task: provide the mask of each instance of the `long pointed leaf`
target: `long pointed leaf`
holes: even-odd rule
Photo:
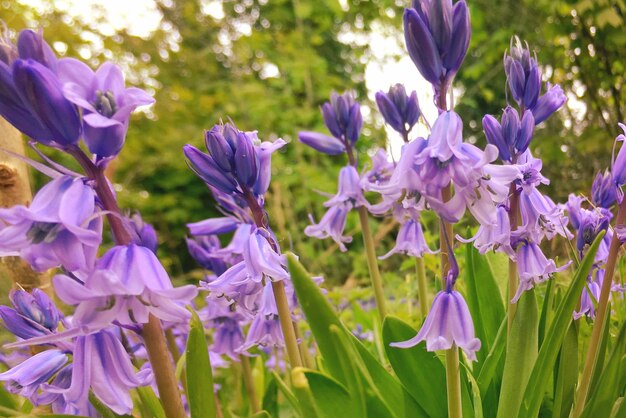
[[[548,375],[552,372],[556,359],[569,325],[572,321],[572,315],[586,282],[587,277],[593,265],[595,256],[604,233],[600,233],[596,238],[581,262],[573,278],[570,286],[558,307],[541,348],[524,393],[523,401],[517,418],[533,418],[537,416],[543,399],[545,388],[549,380]]]
[[[215,418],[216,414],[212,373],[207,344],[203,326],[197,314],[193,310],[186,350],[186,364],[187,392],[190,414],[191,418]]]

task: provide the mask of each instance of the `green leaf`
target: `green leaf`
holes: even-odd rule
[[[297,399],[289,387],[279,375],[275,371],[271,371],[272,375],[278,387],[294,410],[299,411],[300,409],[300,405]]]
[[[342,347],[337,342],[331,331],[332,325],[342,330],[349,339],[356,349],[355,355],[359,356],[362,363],[384,402],[397,417],[413,417],[419,408],[415,400],[407,393],[398,380],[386,370],[360,341],[345,329],[328,301],[319,288],[293,254],[287,254],[288,265],[294,287],[301,307],[306,317],[321,353],[324,363],[324,367],[332,377],[344,385],[348,387],[341,355]]]
[[[498,418],[508,418],[516,416],[520,409],[523,393],[520,389],[525,387],[537,358],[538,342],[538,308],[534,288],[524,292],[518,301],[506,349],[506,355],[497,415]]]
[[[589,397],[581,418],[607,417],[611,415],[613,407],[623,388],[620,384],[626,367],[624,355],[626,354],[626,323],[624,323],[616,340],[610,355],[606,363],[595,391]]]
[[[530,377],[524,391],[523,400],[517,418],[533,418],[537,416],[543,399],[546,386],[549,380],[549,375],[552,371],[560,348],[567,332],[569,325],[572,321],[572,313],[575,309],[594,261],[595,255],[605,233],[600,233],[590,247],[575,273],[570,286],[558,306],[537,358]],[[519,386],[519,390],[525,386]]]
[[[142,403],[150,412],[154,418],[166,418],[166,416],[162,406],[158,398],[150,386],[141,386],[136,389]]]
[[[504,318],[500,326],[495,339],[493,342],[491,349],[483,363],[483,366],[480,371],[477,380],[483,398],[495,376],[497,367],[505,350],[506,340],[507,318]]]
[[[556,387],[554,403],[554,407],[552,415],[553,418],[568,418],[573,402],[578,376],[578,329],[576,323],[571,323],[567,332],[560,351],[558,372],[556,382]]]
[[[306,375],[304,373],[305,368],[297,367],[291,371],[292,382],[292,386],[296,396],[301,406],[300,410],[303,418],[321,418],[316,404],[316,400],[311,392]]]
[[[272,415],[266,411],[264,410],[262,410],[252,415],[252,418],[272,418]]]
[[[132,415],[119,415],[113,411],[91,392],[89,394],[89,401],[92,405],[100,414],[104,418],[132,418]]]
[[[321,417],[326,418],[332,418],[336,417],[347,418],[361,418],[351,406],[352,401],[351,396],[345,387],[335,380],[328,376],[319,372],[306,369],[305,374],[309,383],[310,388],[320,412]]]
[[[404,387],[418,403],[422,409],[421,414],[426,417],[447,417],[446,382],[445,369],[442,363],[434,353],[426,351],[424,344],[419,344],[409,349],[392,347],[390,343],[405,341],[415,336],[416,332],[413,328],[395,316],[386,316],[383,325],[383,339],[387,355],[394,370]]]
[[[212,373],[208,349],[203,326],[197,314],[192,310],[192,316],[186,350],[186,365],[187,391],[190,413],[191,418],[214,418],[216,414]]]
[[[275,377],[271,376],[265,390],[265,392],[263,396],[262,405],[263,410],[267,411],[271,415],[278,416],[278,412],[279,408],[278,403],[278,387]]]
[[[482,349],[477,352],[478,361],[475,367],[480,370],[487,354],[491,349],[505,314],[505,309],[497,283],[486,258],[477,251],[472,244],[466,244],[466,290],[466,300],[475,325],[476,337],[480,339],[483,344]]]

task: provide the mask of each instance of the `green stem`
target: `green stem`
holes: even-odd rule
[[[165,336],[159,319],[150,314],[148,323],[144,324],[141,332],[158,388],[159,396],[167,418],[185,418],[185,414],[172,360],[167,345]],[[104,210],[109,212],[107,218],[117,245],[129,245],[132,241],[131,236],[122,221],[120,209],[108,183],[102,168],[96,166],[79,147],[68,149],[69,154],[74,156],[89,178],[95,181],[94,188]]]
[[[378,261],[376,255],[374,242],[369,225],[367,208],[363,206],[359,206],[358,211],[366,253],[370,276],[375,296],[377,308],[381,321],[381,323],[386,315],[386,310],[384,293],[381,276],[378,265]]]
[[[423,319],[427,316],[429,308],[429,301],[424,262],[423,257],[419,257],[415,259],[416,261],[416,273],[418,285],[418,298],[420,305],[420,311]]]
[[[446,376],[446,380],[448,399],[448,418],[462,418],[462,403],[461,394],[460,371],[460,365],[458,349],[456,345],[453,345],[451,349],[445,351]]]
[[[611,242],[603,281],[591,337],[583,370],[579,383],[579,387],[576,396],[574,406],[573,418],[578,418],[582,414],[586,401],[588,395],[591,378],[597,365],[598,353],[599,348],[602,344],[603,335],[602,331],[604,323],[608,319],[607,315],[608,311],[608,302],[612,283],[621,243],[616,233],[614,232]],[[626,200],[625,198],[619,206],[615,225],[622,225],[626,216]]]
[[[508,303],[507,316],[507,336],[510,336],[517,305],[512,302],[517,292],[518,278],[517,266],[516,261],[509,259],[508,270],[508,298],[507,305]],[[511,183],[510,190],[510,202],[508,215],[510,224],[510,230],[513,231],[517,228],[519,220],[519,194],[516,190],[516,185]]]
[[[250,407],[252,414],[257,413],[260,409],[259,403],[255,388],[251,370],[250,362],[248,357],[244,355],[240,355],[240,360],[242,368],[242,372],[245,388],[248,394]]]

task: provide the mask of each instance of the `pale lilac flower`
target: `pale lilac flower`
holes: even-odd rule
[[[43,384],[47,382],[60,370],[68,363],[68,356],[60,350],[50,349],[34,355],[18,365],[3,373],[0,373],[0,381],[4,381],[8,382],[8,389],[11,393],[15,393],[28,398],[33,397]]]
[[[410,348],[425,340],[427,351],[448,350],[455,344],[463,350],[469,360],[476,361],[475,352],[481,348],[481,341],[475,337],[473,322],[466,302],[460,292],[447,290],[437,293],[427,317],[418,334],[414,337],[404,342],[390,344],[391,346],[401,348]]]
[[[330,208],[321,219],[319,223],[316,224],[312,216],[310,218],[313,225],[310,225],[305,228],[304,233],[308,236],[322,239],[330,237],[338,244],[341,251],[348,251],[344,244],[352,242],[352,237],[343,235],[346,222],[347,216],[353,206],[351,202],[344,202],[344,203],[336,205]]]
[[[580,307],[578,311],[574,311],[573,316],[575,320],[579,319],[585,315],[592,319],[595,319],[595,307],[597,304],[600,297],[602,283],[604,278],[604,270],[598,269],[595,275],[595,280],[591,274],[587,279],[587,284],[583,290],[580,301]]]
[[[114,321],[120,324],[130,326],[147,323],[149,314],[165,321],[176,322],[186,322],[191,314],[183,307],[196,296],[197,290],[192,284],[174,289],[165,270],[151,250],[135,244],[125,246],[115,246],[105,253],[97,262],[94,270],[85,276],[84,282],[79,282],[79,278],[66,275],[58,275],[53,278],[54,287],[60,299],[71,305],[77,305],[74,316],[74,323],[87,326],[91,329],[102,329]]]
[[[101,158],[112,157],[119,153],[124,143],[129,124],[130,114],[138,107],[154,103],[154,99],[144,91],[134,87],[126,88],[122,71],[118,66],[110,62],[105,62],[95,73],[84,63],[72,58],[65,58],[58,61],[58,69],[59,77],[64,84],[64,94],[67,99],[82,109],[82,115],[84,131],[84,141],[91,152]]]
[[[457,235],[457,238],[462,242],[473,242],[475,248],[478,249],[479,253],[484,254],[492,250],[498,252],[502,252],[514,258],[515,253],[511,246],[511,230],[508,210],[505,206],[499,205],[496,210],[497,220],[495,224],[480,225],[480,226],[475,236],[467,240]]]
[[[68,176],[61,176],[51,181],[38,192],[29,207],[19,205],[8,209],[0,209],[0,255],[21,255],[35,270],[42,271],[54,267],[61,266],[70,271],[82,270],[87,272],[93,265],[101,239],[102,220],[96,212],[95,191],[85,183],[85,179]]]
[[[416,257],[421,257],[425,254],[433,254],[437,252],[431,250],[425,240],[419,218],[415,219],[409,218],[401,225],[397,237],[395,246],[388,253],[378,258],[383,259],[387,258],[396,253],[402,253]]]

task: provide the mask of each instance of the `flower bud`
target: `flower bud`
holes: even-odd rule
[[[608,209],[616,202],[617,196],[617,191],[615,185],[612,180],[610,172],[608,170],[603,173],[598,172],[592,186],[592,201],[594,205]]]
[[[246,133],[240,132],[237,139],[237,145],[234,156],[235,168],[235,175],[240,185],[250,188],[254,186],[258,175],[258,170],[257,157],[254,145]]]
[[[205,142],[207,149],[218,166],[223,170],[227,172],[233,171],[234,167],[234,150],[224,136],[220,126],[216,125],[210,130],[205,132]]]
[[[344,143],[336,137],[331,137],[320,133],[307,131],[298,132],[299,141],[311,147],[320,152],[331,155],[337,155],[346,151]]]
[[[183,147],[183,151],[188,161],[188,164],[193,171],[206,183],[227,194],[233,193],[237,188],[237,184],[233,178],[222,173],[219,167],[213,158],[194,147],[188,144]]]
[[[55,54],[48,44],[44,39],[41,31],[37,32],[29,29],[26,29],[21,31],[18,37],[17,46],[20,59],[31,59],[36,61],[53,71],[56,72],[57,59]]]

